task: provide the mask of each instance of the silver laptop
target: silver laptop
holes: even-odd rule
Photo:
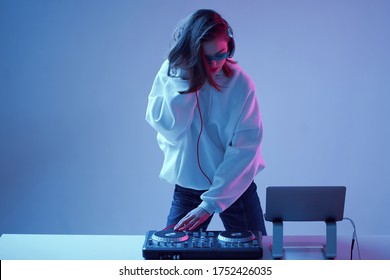
[[[346,190],[346,186],[271,186],[266,189],[266,206],[265,219],[268,221],[339,221],[343,219]]]

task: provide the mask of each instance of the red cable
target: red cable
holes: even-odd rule
[[[199,150],[200,138],[203,131],[203,120],[201,111],[198,98],[198,92],[195,92],[196,96],[197,106],[199,112],[200,120],[200,131],[198,136],[197,145],[197,156],[198,166],[200,170],[207,180],[209,181],[210,185],[212,185],[212,181],[211,180],[203,170],[203,169],[201,166],[199,154]]]

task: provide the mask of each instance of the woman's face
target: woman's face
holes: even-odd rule
[[[221,69],[229,55],[228,50],[228,42],[226,36],[220,36],[222,37],[218,37],[215,39],[210,41],[204,42],[202,46],[209,68],[213,75],[217,74]]]

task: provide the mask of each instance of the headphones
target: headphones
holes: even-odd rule
[[[233,35],[233,31],[231,27],[230,26],[229,24],[228,27],[228,35],[229,39],[228,46],[229,58],[233,57],[235,50],[235,43]]]

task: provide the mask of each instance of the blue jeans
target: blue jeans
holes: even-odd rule
[[[260,231],[263,235],[267,235],[264,220],[263,213],[257,191],[257,186],[253,181],[248,189],[229,207],[219,214],[225,229],[229,231],[247,230],[256,231]],[[204,191],[200,191],[181,187],[181,186],[175,184],[175,188],[172,202],[170,212],[167,219],[167,227],[177,224],[186,214],[198,206],[202,201],[200,197]],[[210,216],[198,229],[206,230],[213,216]]]

